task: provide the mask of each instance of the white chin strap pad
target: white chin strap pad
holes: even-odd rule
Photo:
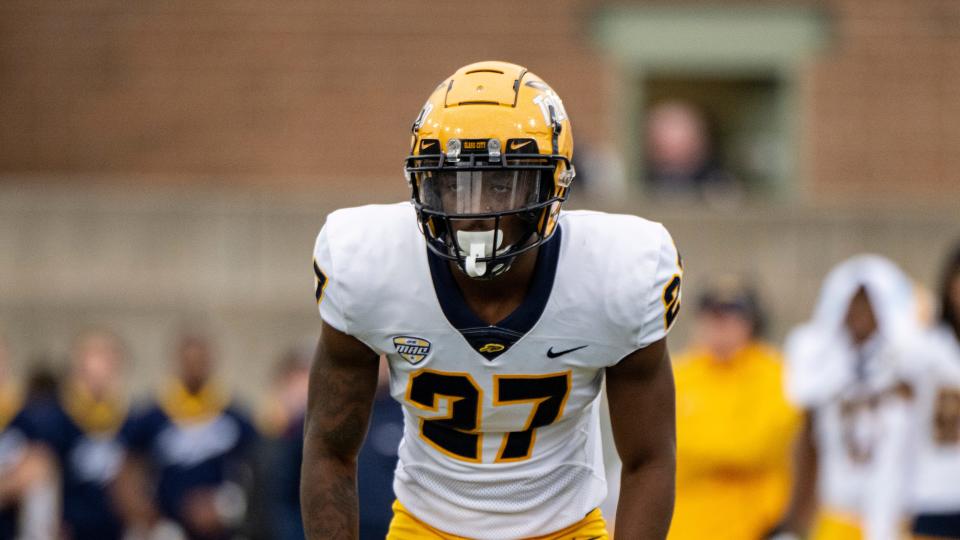
[[[502,231],[497,231],[496,238],[494,230],[487,231],[457,231],[457,241],[462,250],[466,247],[467,253],[465,261],[465,269],[468,276],[476,278],[484,275],[487,267],[485,262],[477,262],[478,258],[491,256],[495,249],[500,249],[503,239]]]

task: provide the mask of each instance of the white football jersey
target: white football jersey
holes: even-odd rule
[[[910,280],[892,262],[877,256],[861,255],[839,265],[826,277],[812,320],[792,331],[785,344],[787,394],[796,405],[814,413],[813,435],[817,449],[819,503],[827,509],[857,518],[867,540],[884,540],[896,538],[904,510],[909,473],[909,437],[913,411],[907,383],[910,379],[905,365],[913,359],[909,345],[915,333],[912,287]],[[878,326],[874,334],[860,346],[854,345],[844,322],[851,300],[862,286],[866,291]]]
[[[920,353],[915,358],[917,362],[914,383],[916,411],[914,450],[915,468],[911,492],[912,508],[917,513],[960,513],[960,345],[953,330],[945,326],[939,326],[925,335],[922,346],[915,348]]]
[[[864,538],[874,540],[895,538],[906,504],[904,493],[907,489],[910,465],[909,444],[910,425],[913,421],[910,396],[896,367],[903,360],[897,348],[874,337],[862,351],[867,369],[859,378],[853,375],[855,359],[851,357],[844,363],[851,373],[829,398],[807,405],[814,414],[813,432],[817,453],[817,479],[818,499],[825,509],[857,518],[864,531]],[[800,340],[817,340],[818,336],[807,327],[794,332],[786,348],[788,358],[802,348]],[[842,343],[833,341],[834,352],[822,355],[832,361],[841,361]],[[835,385],[833,381],[825,379],[824,385]]]
[[[316,291],[321,317],[330,325],[353,336],[389,359],[391,394],[403,406],[405,426],[394,483],[396,497],[413,515],[434,528],[457,535],[481,538],[522,538],[556,531],[575,523],[601,504],[606,494],[598,416],[604,368],[666,336],[679,308],[682,271],[678,253],[664,226],[637,217],[581,211],[562,212],[556,235],[540,248],[533,281],[524,303],[513,313],[493,326],[480,321],[466,306],[447,262],[429,254],[412,205],[403,203],[344,209],[329,215],[315,246]]]

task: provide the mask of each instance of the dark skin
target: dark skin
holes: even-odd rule
[[[778,529],[793,532],[805,537],[811,528],[817,509],[817,502],[816,498],[818,458],[813,430],[814,416],[809,410],[804,417],[804,424],[794,444],[793,457],[793,475],[794,481],[791,494],[791,503],[786,516]]]
[[[956,272],[950,280],[949,291],[949,295],[951,302],[954,307],[955,312],[960,313],[960,271]],[[953,330],[958,337],[960,337],[960,320],[959,318],[953,326]]]
[[[607,394],[611,415],[612,430],[618,454],[622,462],[621,487],[616,518],[616,530],[618,538],[661,539],[666,538],[673,512],[675,489],[676,450],[674,380],[665,338],[630,354],[617,364],[606,369]]]
[[[867,292],[864,287],[860,287],[854,296],[851,300],[845,319],[845,325],[853,340],[857,345],[861,345],[867,341],[877,329],[877,321]]]
[[[818,453],[814,433],[814,412],[807,410],[804,425],[794,449],[794,483],[791,496],[791,502],[780,528],[798,534],[806,534],[812,524],[817,509],[816,490],[816,479],[818,472]],[[844,321],[845,327],[854,343],[858,346],[862,345],[878,330],[878,323],[867,290],[861,285],[851,299]]]
[[[323,323],[321,335],[311,373],[310,392],[306,417],[301,497],[306,536],[310,539],[354,539],[358,537],[358,507],[356,481],[356,460],[366,432],[377,384],[378,356],[358,340]],[[673,377],[665,340],[660,340],[627,356],[616,365],[607,369],[607,391],[615,442],[623,465],[620,500],[617,516],[617,533],[622,538],[659,540],[665,538],[673,512],[675,463],[675,426]],[[494,280],[473,280],[455,268],[453,273],[469,307],[483,320],[492,323],[503,319],[520,305],[529,287],[536,261],[536,249],[518,257],[509,271]]]
[[[493,280],[479,280],[470,278],[453,263],[450,264],[452,274],[461,291],[468,306],[482,321],[493,324],[504,319],[521,304],[527,293],[532,279],[537,258],[537,248],[517,256],[510,270]]]
[[[303,460],[301,476],[301,505],[306,537],[312,539],[357,539],[359,534],[357,487],[357,456],[366,433],[376,389],[378,372],[378,356],[358,340],[323,322],[319,342],[311,369],[308,402],[305,420]]]

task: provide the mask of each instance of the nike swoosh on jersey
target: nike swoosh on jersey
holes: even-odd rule
[[[513,151],[517,150],[524,147],[534,141],[528,140],[525,141],[515,141],[511,142],[510,146],[510,150]]]
[[[552,347],[547,351],[547,356],[550,358],[555,358],[587,347],[589,345],[585,345],[557,352],[553,352]]]
[[[421,144],[421,149],[425,149],[430,147],[433,146],[433,145],[435,141],[423,141]]]

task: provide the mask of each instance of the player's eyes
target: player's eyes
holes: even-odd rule
[[[459,189],[460,185],[456,178],[453,176],[447,175],[443,175],[439,178],[438,183],[439,187],[444,191],[456,191]]]

